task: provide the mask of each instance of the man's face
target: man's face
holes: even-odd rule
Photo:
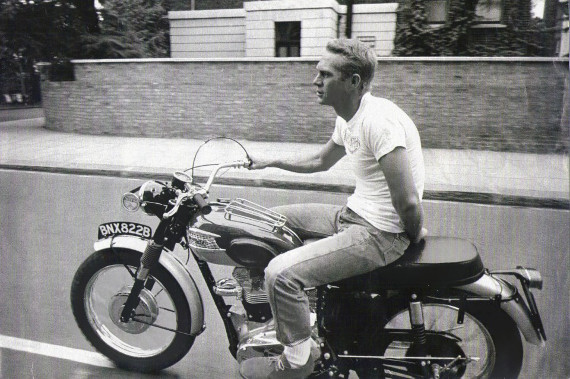
[[[313,82],[316,87],[317,96],[318,96],[320,104],[334,106],[345,102],[350,90],[350,77],[343,79],[342,74],[339,68],[345,63],[345,58],[340,55],[331,53],[327,51],[316,66],[317,74]]]

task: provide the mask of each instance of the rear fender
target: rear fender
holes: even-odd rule
[[[183,291],[187,300],[190,309],[191,321],[191,335],[198,335],[205,329],[204,320],[204,311],[203,304],[200,293],[195,282],[186,267],[172,255],[166,252],[161,254],[159,262],[174,278],[178,283]],[[129,250],[135,252],[144,253],[147,244],[147,240],[132,236],[116,236],[100,240],[94,243],[94,250],[99,251],[114,248],[119,248]]]
[[[515,322],[525,338],[527,342],[537,345],[544,346],[545,342],[540,330],[535,328],[530,310],[524,300],[513,285],[503,280],[493,277],[486,273],[478,280],[469,284],[457,287],[458,289],[472,293],[482,297],[500,299],[500,306]]]

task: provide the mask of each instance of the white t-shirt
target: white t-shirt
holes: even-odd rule
[[[337,117],[335,129],[332,138],[335,143],[344,147],[356,178],[355,192],[349,197],[347,206],[377,228],[386,232],[399,233],[404,231],[404,227],[392,203],[388,184],[378,162],[381,157],[392,151],[397,147],[404,147],[407,151],[408,159],[410,163],[414,182],[421,200],[423,195],[425,174],[421,143],[418,131],[414,123],[398,106],[386,99],[374,97],[367,92],[362,98],[360,106],[356,114],[347,122],[342,117]]]

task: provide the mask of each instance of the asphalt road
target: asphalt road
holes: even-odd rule
[[[70,283],[75,270],[91,252],[98,225],[102,222],[124,220],[155,225],[155,221],[141,212],[132,214],[122,210],[119,202],[121,194],[139,185],[141,180],[0,170],[0,338],[0,378],[137,378],[141,377],[190,378],[237,378],[237,365],[229,353],[223,327],[196,267],[189,265],[204,296],[207,330],[197,338],[191,351],[181,362],[155,376],[143,376],[116,369],[97,354],[83,337],[75,324],[69,305]],[[561,378],[570,375],[567,359],[570,344],[568,315],[569,283],[568,279],[570,212],[561,210],[509,207],[430,201],[425,203],[426,224],[432,235],[460,236],[475,242],[487,267],[494,269],[509,268],[519,265],[538,268],[544,276],[545,286],[541,292],[535,292],[549,339],[547,347],[542,349],[525,344],[525,361],[521,378]],[[244,197],[268,206],[301,201],[342,202],[346,196],[321,193],[224,187],[214,187],[212,197]],[[227,269],[215,267],[215,276],[226,275]]]
[[[28,340],[51,345],[31,346],[35,352],[52,352],[62,347],[82,350],[53,354],[70,359],[62,359],[7,349],[0,349],[0,378],[132,378],[147,377],[111,368],[102,367],[106,362],[100,362],[95,358],[86,360],[99,365],[77,363],[77,359],[85,355],[82,351],[94,351],[77,328],[71,312],[69,298],[70,285],[75,271],[80,264],[93,250],[93,243],[97,237],[97,227],[102,221],[123,220],[127,219],[155,226],[154,220],[142,213],[130,214],[120,208],[120,194],[141,184],[135,180],[5,171],[0,173],[0,294],[0,335],[20,338],[13,344],[24,345]],[[204,295],[207,329],[195,342],[191,352],[178,364],[161,373],[160,378],[237,378],[237,364],[228,351],[224,328],[211,299]],[[201,291],[206,296],[207,290],[199,277],[197,268],[191,267]]]

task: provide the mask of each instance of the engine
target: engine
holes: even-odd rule
[[[277,341],[270,307],[267,294],[264,289],[264,273],[262,269],[255,269],[240,267],[235,267],[231,278],[222,279],[217,282],[214,291],[218,295],[226,297],[233,297],[241,302],[230,308],[229,315],[235,328],[238,333],[239,343],[237,355],[238,362],[256,356],[279,355],[282,351],[282,345]],[[312,320],[316,320],[317,291],[313,289],[307,292],[311,309],[314,316]]]
[[[264,323],[271,318],[271,312],[268,301],[268,297],[264,289],[264,274],[262,269],[249,269],[242,267],[236,267],[232,274],[232,278],[223,279],[218,281],[214,289],[215,293],[222,296],[230,296],[240,300],[244,310],[246,320],[259,323]]]

